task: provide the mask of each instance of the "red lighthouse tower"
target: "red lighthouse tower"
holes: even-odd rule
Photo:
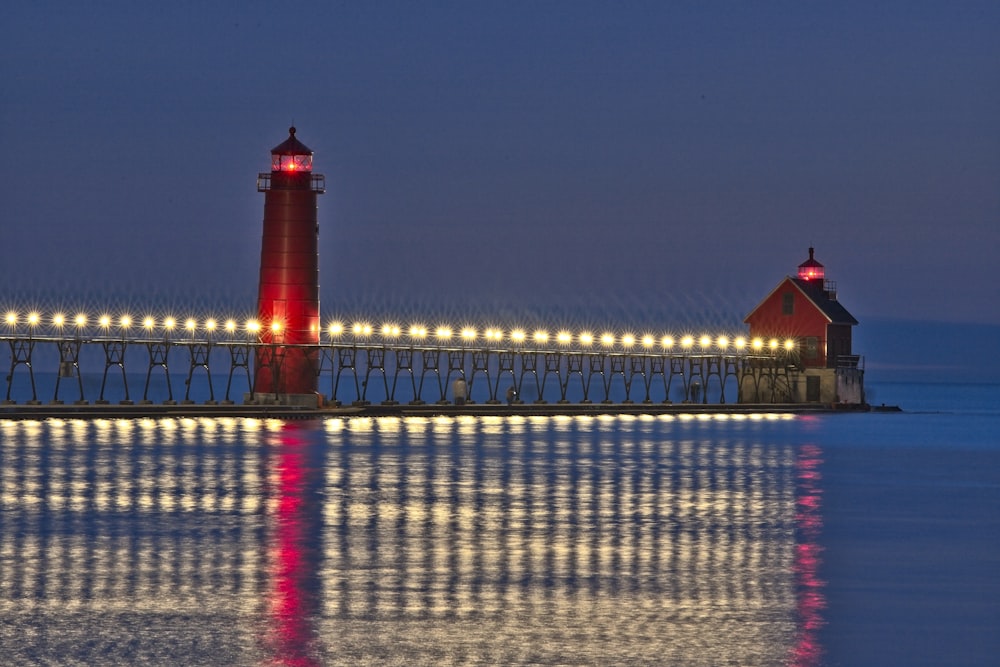
[[[288,139],[271,150],[272,162],[271,172],[258,174],[258,191],[265,194],[258,304],[261,343],[256,359],[254,391],[262,397],[267,394],[277,395],[284,402],[315,403],[317,387],[317,350],[299,346],[318,345],[320,331],[319,308],[317,196],[325,192],[325,176],[312,172],[312,151],[295,137],[296,127],[290,127]]]

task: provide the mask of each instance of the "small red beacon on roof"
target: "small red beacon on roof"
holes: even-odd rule
[[[814,247],[808,247],[809,259],[798,266],[798,278],[806,281],[817,280],[823,280],[825,277],[824,265],[814,259]]]

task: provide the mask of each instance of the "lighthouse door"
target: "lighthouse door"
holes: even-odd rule
[[[820,402],[820,384],[821,378],[818,376],[806,376],[806,402]]]

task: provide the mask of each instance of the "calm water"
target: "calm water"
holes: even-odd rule
[[[0,422],[0,653],[5,664],[366,665],[990,665],[1000,660],[1000,386],[875,385],[875,401],[903,404],[906,414],[754,417],[336,419],[281,423],[250,419]]]

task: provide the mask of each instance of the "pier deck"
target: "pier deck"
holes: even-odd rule
[[[467,403],[463,405],[445,404],[415,405],[364,405],[328,406],[313,408],[295,406],[234,404],[226,405],[183,404],[173,405],[42,405],[0,404],[0,419],[26,420],[61,419],[223,418],[300,419],[319,419],[335,417],[348,417],[528,416],[671,415],[755,415],[833,413],[869,410],[868,406],[841,406],[825,404],[773,404],[769,403],[735,404],[676,403],[670,404],[620,403],[561,404],[557,403],[501,405]]]

